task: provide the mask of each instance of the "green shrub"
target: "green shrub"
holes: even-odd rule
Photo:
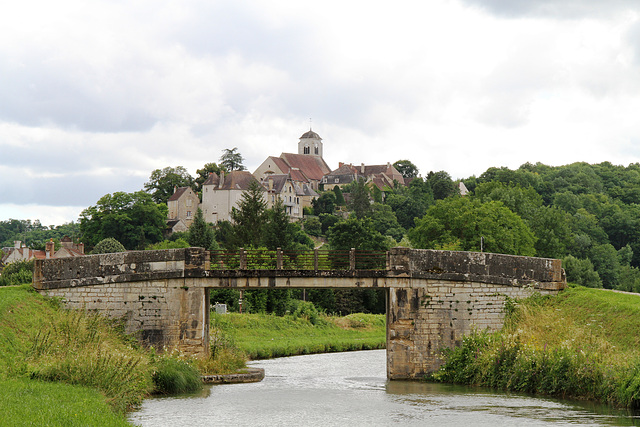
[[[16,261],[9,264],[2,270],[0,277],[0,286],[14,286],[24,284],[31,283],[33,279],[34,260],[27,261],[23,260],[21,261]]]
[[[290,308],[290,312],[293,318],[296,319],[302,318],[307,320],[313,325],[317,325],[323,322],[317,309],[312,302],[297,300],[291,300]]]
[[[154,386],[154,393],[163,394],[176,394],[196,391],[202,389],[202,382],[200,373],[197,368],[174,353],[165,354],[156,358],[155,369],[153,376]]]
[[[105,238],[98,243],[91,252],[91,254],[99,254],[112,253],[125,252],[126,248],[119,242],[113,238]]]

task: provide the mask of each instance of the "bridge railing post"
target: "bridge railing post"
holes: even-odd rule
[[[350,270],[355,270],[356,268],[356,259],[355,248],[351,248],[350,252],[349,253],[349,260]]]
[[[277,256],[276,263],[276,269],[282,269],[283,267],[283,253],[281,248],[277,248],[276,251],[276,258]]]
[[[319,267],[319,251],[316,247],[314,250],[314,270],[317,271],[318,271]]]
[[[240,260],[240,264],[239,268],[242,269],[247,269],[247,252],[243,249],[245,248],[240,248],[239,251]]]

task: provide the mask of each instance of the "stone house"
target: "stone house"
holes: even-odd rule
[[[66,258],[80,256],[84,256],[84,243],[74,244],[72,239],[65,235],[61,241],[61,247],[57,252],[55,249],[55,244],[51,238],[45,245],[45,250],[35,250],[27,247],[20,241],[15,241],[13,247],[8,247],[2,248],[3,256],[1,262],[4,265],[17,261],[26,261],[34,259]]]
[[[168,210],[167,220],[168,226],[172,231],[186,231],[192,223],[196,212],[200,204],[200,200],[197,194],[188,186],[186,187],[175,187],[174,192],[167,202]]]
[[[395,180],[401,185],[405,185],[405,181],[401,173],[390,163],[383,165],[366,165],[362,163],[360,166],[356,166],[340,162],[337,169],[323,176],[322,183],[324,190],[332,190],[335,186],[342,187],[360,178],[364,178],[368,184],[377,186],[381,191],[386,187],[393,188]]]
[[[211,223],[217,223],[218,221],[231,220],[231,212],[234,207],[237,207],[242,195],[249,187],[252,182],[259,182],[249,171],[232,171],[227,173],[221,171],[219,175],[212,172],[202,186],[202,199],[201,208],[203,212],[205,221]],[[264,197],[266,203],[267,200],[265,190]]]
[[[308,184],[297,182],[292,179],[291,174],[269,174],[262,182],[263,187],[267,190],[267,207],[272,208],[278,200],[282,200],[286,212],[291,220],[302,220],[304,207],[310,206],[313,199],[319,196]]]

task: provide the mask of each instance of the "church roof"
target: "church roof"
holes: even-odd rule
[[[324,160],[320,157],[301,154],[283,153],[280,156],[287,164],[291,169],[296,168],[300,170],[310,180],[320,181],[324,175],[330,172],[330,169]]]
[[[300,138],[301,139],[317,139],[321,140],[322,139],[318,134],[314,132],[310,129],[309,131],[303,134]]]

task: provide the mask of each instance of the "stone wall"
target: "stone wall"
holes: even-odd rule
[[[388,378],[393,379],[418,379],[439,369],[442,363],[441,350],[459,345],[463,337],[475,331],[495,331],[502,328],[505,314],[504,305],[507,298],[515,299],[528,297],[534,293],[553,294],[564,288],[566,282],[560,260],[524,257],[496,254],[423,250],[412,250],[404,248],[395,248],[390,251],[389,275],[397,277],[399,287],[390,286],[387,307],[387,338]]]

